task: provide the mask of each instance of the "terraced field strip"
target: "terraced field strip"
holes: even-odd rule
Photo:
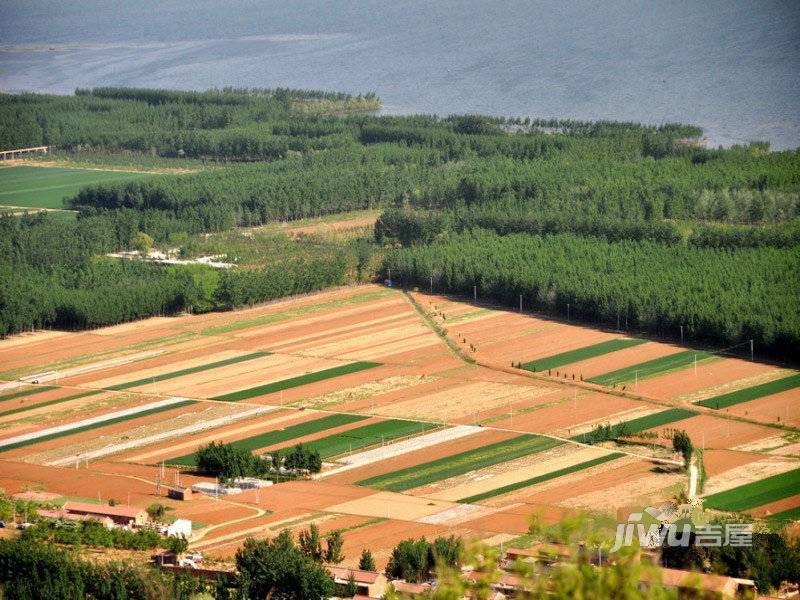
[[[736,512],[748,510],[795,495],[800,494],[800,468],[786,472],[708,496],[704,500],[704,507],[720,510]]]
[[[560,441],[535,435],[527,434],[450,456],[444,457],[430,462],[377,476],[357,482],[357,485],[383,490],[400,492],[490,466],[546,450],[564,443]]]
[[[58,386],[38,386],[36,387],[27,389],[2,395],[0,395],[0,403],[1,403],[18,398],[27,396],[54,389]]]
[[[511,492],[566,475],[596,466],[624,456],[622,453],[612,453],[587,461],[583,462],[561,469],[522,481],[504,486],[499,488],[458,500],[459,503],[474,503]]]
[[[27,411],[45,407],[81,398],[103,393],[106,391],[104,390],[95,390],[81,393],[36,404],[23,406],[2,412],[0,412],[0,417],[7,416]]]
[[[600,385],[609,386],[633,381],[637,378],[641,380],[654,377],[691,366],[695,361],[700,362],[714,357],[714,355],[703,351],[687,350],[676,353],[599,375],[587,380]]]
[[[774,523],[781,524],[786,524],[795,521],[800,520],[800,506],[777,513],[773,514],[767,517],[768,520]]]
[[[768,396],[800,387],[800,374],[797,374],[762,384],[713,397],[698,402],[695,404],[709,408],[716,409],[726,408],[731,406],[763,397]]]
[[[178,398],[164,400],[133,408],[106,414],[76,422],[10,438],[0,441],[0,452],[3,452],[99,428],[147,416],[197,403],[195,400],[186,400]]]
[[[199,332],[203,335],[216,335],[234,332],[259,326],[283,321],[316,313],[332,308],[339,308],[372,302],[397,293],[392,290],[383,289],[375,291],[352,296],[295,308],[291,308],[279,313],[272,313],[248,319],[244,319],[222,325],[205,328]]]
[[[557,354],[552,356],[539,359],[522,364],[522,368],[530,371],[539,372],[599,356],[644,343],[647,340],[639,339],[632,339],[621,338],[604,341],[600,343]]]
[[[252,451],[261,448],[271,446],[333,428],[364,420],[370,418],[363,415],[341,414],[333,414],[322,418],[293,425],[283,429],[275,430],[231,442],[232,446]],[[165,462],[169,464],[189,466],[196,466],[196,452],[166,460]]]
[[[145,177],[149,174],[115,171],[104,171],[92,169],[62,168],[26,166],[0,167],[0,205],[49,208],[64,208],[63,199],[76,194],[82,187],[96,183]]]
[[[204,371],[247,361],[263,357],[268,356],[272,353],[266,352],[256,352],[250,354],[244,355],[197,366],[155,376],[115,385],[108,387],[109,390],[123,390],[154,382],[158,382],[179,377]]]
[[[349,374],[376,367],[382,363],[368,362],[355,362],[279,381],[264,385],[246,389],[212,398],[213,400],[230,401],[238,401],[275,392],[325,380],[343,375]]]
[[[392,419],[367,425],[310,442],[306,444],[309,449],[317,450],[323,458],[328,458],[363,448],[378,445],[396,439],[423,433],[440,426],[436,424]]]
[[[632,433],[643,431],[692,417],[699,413],[686,409],[678,408],[673,408],[663,411],[616,424],[612,426],[612,437],[618,434],[624,428],[627,432]],[[584,434],[579,434],[570,438],[571,440],[580,442],[586,440],[586,435],[591,433],[587,432]]]

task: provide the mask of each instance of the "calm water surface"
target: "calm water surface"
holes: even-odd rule
[[[586,1],[540,0],[536,1],[412,0],[403,2],[307,0],[157,0],[100,1],[0,0],[0,90],[71,93],[75,88],[101,85],[148,86],[194,89],[225,86],[296,87],[379,93],[388,113],[431,113],[478,112],[503,115],[629,120],[653,123],[680,121],[702,125],[712,145],[768,139],[774,148],[800,147],[800,1]]]

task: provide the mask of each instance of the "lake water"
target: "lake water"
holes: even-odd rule
[[[3,0],[0,4],[0,90],[71,93],[76,87],[108,85],[197,89],[228,86],[309,88],[378,93],[388,113],[432,113],[477,112],[500,115],[629,120],[653,123],[680,121],[701,125],[712,145],[768,140],[774,148],[800,147],[800,2],[757,0],[622,1],[527,0],[410,0],[402,2],[332,0],[114,0]]]

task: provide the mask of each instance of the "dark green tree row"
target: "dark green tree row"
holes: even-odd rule
[[[82,600],[86,598],[101,600],[133,600],[169,598],[177,600],[187,600],[200,593],[215,593],[217,584],[189,575],[178,575],[163,573],[145,566],[114,562],[104,563],[92,562],[52,544],[35,541],[2,539],[0,543],[0,593],[5,598],[20,600],[52,600],[59,599]]]
[[[796,275],[800,266],[800,249],[746,248],[732,250],[678,246],[670,247],[646,241],[611,242],[567,234],[540,236],[517,234],[502,236],[481,229],[450,236],[427,246],[416,246],[389,252],[383,270],[391,269],[393,279],[407,285],[429,286],[431,275],[438,290],[471,296],[475,285],[480,298],[517,306],[522,294],[525,307],[566,316],[569,304],[571,318],[624,326],[654,334],[676,337],[683,325],[691,338],[726,347],[754,338],[758,351],[795,359],[800,342],[800,279]]]
[[[411,538],[400,542],[393,550],[386,571],[387,577],[413,582],[422,582],[430,578],[437,566],[452,568],[460,566],[464,553],[464,543],[460,537],[451,536],[449,537],[439,537],[430,542],[424,537],[417,539]]]
[[[0,336],[35,328],[83,329],[115,324],[156,315],[167,315],[189,310],[194,312],[240,307],[295,294],[310,292],[346,283],[356,258],[346,254],[355,250],[344,248],[337,253],[314,256],[289,256],[261,269],[232,269],[221,272],[205,266],[168,266],[94,256],[117,246],[105,216],[67,222],[43,215],[23,218],[0,217]]]
[[[141,529],[136,531],[130,531],[120,528],[109,529],[97,521],[43,520],[23,531],[22,539],[38,543],[51,542],[78,547],[82,545],[95,547],[118,548],[133,550],[146,550],[156,548],[167,542],[156,530]]]

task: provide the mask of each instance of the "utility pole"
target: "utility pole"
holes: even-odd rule
[[[684,341],[683,325],[680,325],[680,341],[682,345]]]
[[[754,341],[752,338],[750,341],[750,346],[751,362],[754,361]]]
[[[569,323],[570,319],[570,305],[571,304],[567,303],[567,320]]]
[[[473,294],[474,302],[477,302],[477,287],[475,284],[473,287]]]
[[[433,276],[430,276],[430,293],[434,292],[433,291]]]
[[[519,312],[522,313],[523,311],[523,296],[521,293],[519,296]]]

